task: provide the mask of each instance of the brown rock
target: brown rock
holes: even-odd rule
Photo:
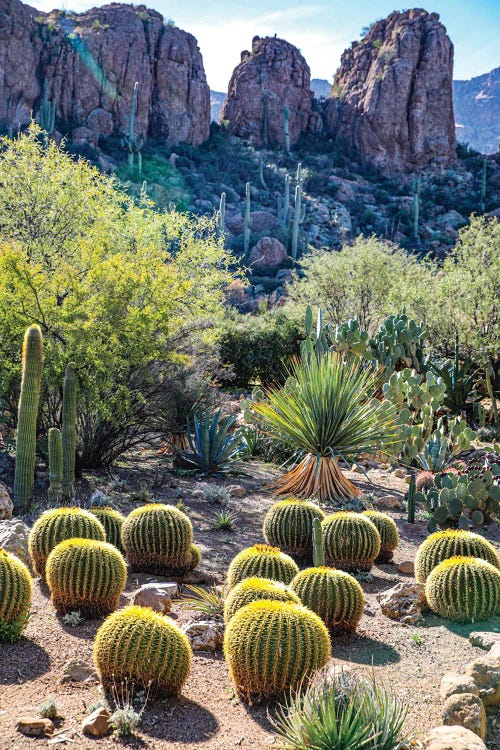
[[[390,495],[386,495],[379,498],[373,498],[373,504],[377,509],[396,510],[400,510],[402,507],[401,501],[395,496]]]
[[[264,127],[265,111],[267,100],[268,143],[285,145],[283,109],[287,105],[289,109],[289,129],[290,143],[294,144],[302,133],[307,130],[311,111],[312,95],[310,88],[310,69],[298,49],[284,40],[272,37],[254,37],[251,53],[242,54],[242,62],[234,69],[229,85],[228,92],[218,122],[228,121],[230,130],[236,135],[258,145],[263,145],[265,141]]]
[[[0,12],[0,50],[3,67],[9,73],[0,78],[0,128],[24,126],[30,121],[31,113],[39,113],[45,80],[48,88],[48,98],[56,100],[56,129],[63,135],[73,134],[78,142],[96,142],[99,137],[126,133],[134,85],[139,81],[137,114],[135,124],[136,133],[143,138],[159,139],[170,144],[182,142],[198,145],[208,138],[210,118],[210,94],[199,49],[193,36],[165,22],[160,14],[145,7],[114,3],[80,13],[43,13],[16,0],[4,0]],[[88,64],[88,60],[98,61],[100,75]]]
[[[470,693],[452,694],[446,701],[443,707],[443,724],[448,725],[458,725],[466,728],[473,732],[483,740],[485,739],[487,730],[487,720],[484,705],[479,697]]]
[[[91,682],[96,680],[97,678],[95,671],[85,660],[69,660],[65,665],[61,679],[61,683],[76,682]]]
[[[34,737],[41,737],[53,734],[54,730],[53,722],[49,719],[27,716],[22,716],[16,723],[16,730],[27,736]]]
[[[500,705],[500,658],[491,652],[479,657],[469,664],[466,669],[466,673],[472,677],[479,690],[480,696],[486,706],[493,705]]]
[[[28,544],[29,528],[24,522],[17,518],[13,518],[0,521],[0,547],[15,555],[25,563],[31,571],[31,560],[28,549]]]
[[[486,746],[480,738],[470,730],[463,727],[455,726],[440,726],[431,730],[424,742],[424,750],[487,750]]]
[[[469,634],[469,640],[472,645],[477,646],[485,650],[489,650],[496,644],[500,644],[500,632],[486,631],[474,631]]]
[[[148,607],[162,614],[166,614],[171,611],[172,603],[172,598],[178,595],[178,584],[173,581],[168,583],[151,583],[143,585],[134,595],[134,604],[139,606]]]
[[[105,736],[110,732],[111,728],[109,724],[109,720],[112,714],[104,707],[100,707],[95,710],[88,716],[83,719],[81,727],[83,733],[90,736],[101,737]]]
[[[7,520],[12,518],[13,510],[13,503],[8,489],[6,485],[2,482],[0,482],[0,520]]]
[[[190,641],[193,651],[217,651],[222,649],[224,634],[224,623],[217,620],[202,620],[189,623],[183,628],[185,633]]]
[[[414,562],[409,560],[407,560],[398,564],[398,572],[399,572],[405,575],[414,575]]]
[[[288,262],[288,254],[286,248],[278,239],[269,237],[264,237],[250,250],[249,259],[249,264],[254,272],[269,272],[278,270],[284,263]]]
[[[338,143],[357,153],[362,160],[393,172],[413,170],[435,164],[440,166],[452,164],[456,159],[455,125],[452,100],[453,46],[437,14],[420,9],[413,9],[400,12],[393,12],[387,18],[374,23],[365,37],[343,53],[340,67],[335,77],[331,97],[324,103],[323,118],[326,133],[335,136]]]
[[[427,604],[425,596],[425,588],[421,584],[415,583],[400,583],[390,589],[376,595],[383,614],[391,619],[399,621],[405,624],[415,624],[421,617],[422,610],[426,608]]]
[[[479,697],[479,690],[472,678],[468,675],[451,672],[444,675],[441,682],[440,691],[440,696],[443,701],[453,695],[457,694],[468,693]]]

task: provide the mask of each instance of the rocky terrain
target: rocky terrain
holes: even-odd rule
[[[493,154],[498,151],[500,140],[500,66],[487,73],[469,80],[454,80],[453,85],[453,90],[457,140],[463,143],[467,143],[473,148],[484,154]]]

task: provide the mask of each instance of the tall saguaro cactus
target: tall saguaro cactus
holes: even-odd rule
[[[285,143],[286,154],[290,154],[290,144],[289,127],[289,123],[290,111],[288,106],[285,106],[283,110],[283,122]]]
[[[246,183],[245,198],[245,210],[244,233],[244,252],[247,257],[250,247],[251,225],[251,206],[250,183],[248,182]]]
[[[48,432],[49,479],[50,483],[48,493],[48,498],[50,503],[55,505],[61,500],[62,496],[63,460],[62,438],[60,430],[56,428],[50,428]]]
[[[62,435],[63,462],[62,467],[63,472],[62,481],[62,495],[65,500],[72,500],[74,493],[75,471],[76,443],[76,402],[77,380],[74,363],[69,363],[66,368],[63,389]]]
[[[17,511],[25,511],[29,509],[33,494],[36,442],[36,429],[43,363],[43,341],[41,329],[38,325],[31,325],[27,330],[24,338],[22,356],[22,371],[21,390],[18,409],[18,417],[16,447],[16,458],[14,488],[14,506]]]

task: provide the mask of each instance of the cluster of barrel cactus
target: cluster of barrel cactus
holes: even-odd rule
[[[24,563],[14,555],[0,547],[0,641],[13,641],[20,637],[27,623],[32,593],[32,582],[30,572]]]
[[[266,515],[263,528],[264,535],[268,544],[278,547],[286,554],[301,559],[310,559],[312,554],[312,531],[314,518],[324,519],[325,514],[315,503],[305,500],[301,500],[294,498],[288,498],[274,504]]]
[[[89,507],[89,511],[96,516],[103,526],[105,531],[107,541],[121,551],[124,551],[121,542],[121,530],[125,517],[116,510],[110,507],[102,506]]]
[[[349,572],[362,571],[369,571],[381,551],[381,538],[376,526],[366,515],[347,511],[339,511],[325,518],[322,524],[322,531],[325,561],[327,565]]]
[[[420,584],[424,584],[433,569],[442,562],[447,559],[459,556],[480,558],[500,568],[500,561],[492,544],[482,536],[463,530],[447,530],[433,533],[419,546],[415,560],[415,577]]]
[[[264,544],[257,544],[252,547],[243,550],[235,556],[229,566],[227,576],[227,585],[230,590],[242,580],[251,577],[259,577],[281,582],[288,585],[298,572],[298,566],[291,557],[281,552],[279,548]]]
[[[430,572],[425,585],[425,594],[430,607],[435,613],[445,618],[458,622],[469,623],[482,621],[500,613],[500,570],[488,561],[475,557],[456,556],[445,560],[438,565]]]

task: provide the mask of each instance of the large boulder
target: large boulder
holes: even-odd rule
[[[25,563],[31,571],[31,561],[28,549],[28,544],[29,528],[25,523],[18,519],[0,520],[0,547],[10,552],[15,555]]]
[[[375,22],[362,40],[354,43],[343,53],[340,66],[335,77],[331,95],[324,104],[323,115],[325,132],[336,139],[339,145],[354,153],[362,161],[392,172],[416,170],[429,165],[448,166],[456,160],[455,125],[452,100],[453,46],[437,14],[419,8],[400,12],[393,12],[385,19]]]
[[[424,750],[487,750],[485,743],[474,733],[468,729],[460,726],[445,726],[437,727],[431,730],[424,741]]]
[[[460,694],[455,694],[448,697],[443,707],[443,724],[452,726],[457,725],[467,728],[483,740],[485,739],[487,730],[487,721],[485,709],[482,701],[478,696],[470,693],[464,693]]]
[[[495,706],[500,705],[500,655],[496,656],[495,645],[491,651],[477,658],[466,667],[466,673],[472,678],[479,689],[479,694],[485,705],[490,705]]]
[[[254,273],[268,273],[275,272],[288,262],[289,257],[286,248],[278,239],[269,237],[264,237],[250,250],[249,259],[249,265]]]
[[[308,129],[312,100],[312,94],[310,88],[310,70],[304,58],[296,47],[282,39],[271,37],[261,38],[257,36],[252,40],[252,50],[241,52],[241,62],[234,70],[229,83],[228,92],[218,122],[227,122],[231,131],[239,137],[247,139],[257,145],[264,145],[266,140],[265,124],[267,120],[267,140],[269,144],[285,145],[284,124],[284,109],[287,105],[289,112],[289,137],[292,145],[297,141],[300,135]]]
[[[0,520],[12,519],[13,509],[13,503],[9,491],[7,487],[4,483],[0,481]]]

